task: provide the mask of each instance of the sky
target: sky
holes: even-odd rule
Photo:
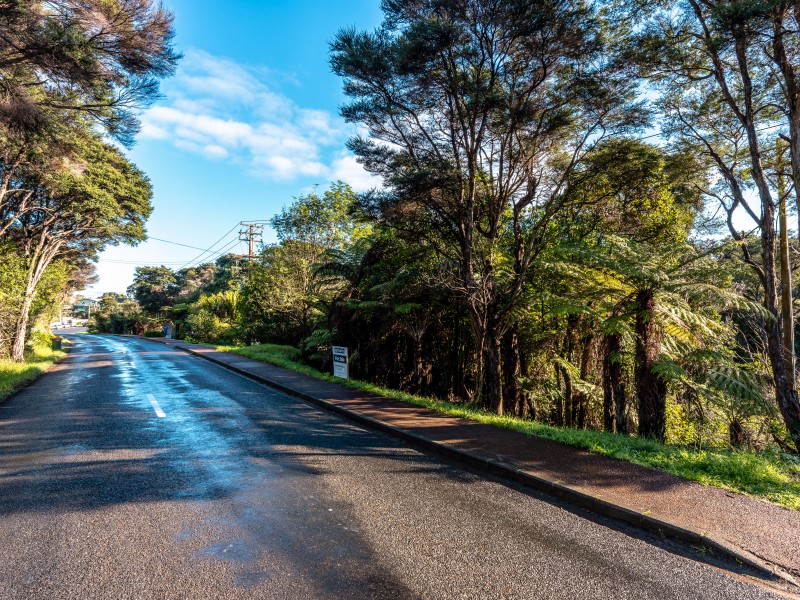
[[[154,211],[148,223],[149,240],[135,247],[113,246],[101,254],[97,267],[98,282],[82,293],[95,298],[105,292],[124,292],[132,282],[135,267],[165,264],[174,269],[215,259],[222,250],[244,254],[247,244],[238,241],[239,222],[267,221],[295,197],[340,179],[362,191],[377,185],[344,147],[355,129],[339,116],[337,108],[346,102],[340,79],[330,72],[328,46],[337,31],[348,26],[371,30],[381,22],[380,0],[230,0],[223,2],[207,0],[165,0],[164,4],[175,14],[176,49],[184,55],[175,76],[161,83],[162,99],[141,114],[142,130],[127,156],[147,174],[154,187]],[[275,242],[275,235],[266,225],[264,242]]]

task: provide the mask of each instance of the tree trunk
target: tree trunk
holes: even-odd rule
[[[567,427],[573,427],[575,423],[575,400],[571,374],[564,368],[564,375],[566,384],[565,388],[564,403],[564,425]],[[576,338],[577,334],[577,330],[580,321],[578,317],[570,315],[567,320],[567,328],[566,333],[564,359],[570,363],[576,348],[577,342]]]
[[[483,358],[484,366],[484,397],[485,405],[490,408],[498,415],[502,416],[505,412],[502,383],[502,338],[496,326],[493,322],[487,332]]]
[[[779,204],[780,238],[781,305],[781,314],[783,333],[784,361],[790,385],[796,389],[795,366],[794,333],[794,320],[792,294],[792,281],[786,202],[787,202],[785,181],[783,169],[783,152],[779,142],[777,150],[779,159],[777,171]]]
[[[24,354],[28,333],[30,314],[30,310],[35,293],[35,285],[29,276],[26,285],[25,296],[14,327],[13,339],[11,351],[11,359],[16,362],[24,362]]]
[[[767,327],[767,344],[775,387],[777,402],[787,428],[788,433],[796,448],[800,454],[800,402],[796,389],[791,385],[785,365],[784,359],[782,334],[780,321],[776,318]]]
[[[603,371],[603,422],[604,432],[614,433],[614,402],[613,391],[610,379],[610,365],[606,357],[604,360]]]
[[[488,407],[487,395],[485,388],[486,372],[487,366],[485,362],[486,349],[487,339],[485,325],[480,315],[472,314],[472,329],[475,340],[475,355],[477,358],[475,366],[475,374],[474,403],[479,406],[484,408]]]
[[[573,388],[571,375],[567,369],[563,367],[562,372],[565,381],[564,398],[564,416],[563,423],[565,427],[573,428]]]
[[[775,317],[767,323],[767,349],[771,364],[777,402],[790,436],[798,452],[800,452],[800,403],[796,389],[792,382],[793,376],[787,369],[783,330],[783,324],[778,306],[777,276],[776,271],[775,208],[773,202],[763,202],[763,215],[761,233],[761,241],[763,262],[764,306]],[[762,197],[771,198],[762,192]]]
[[[15,323],[11,355],[12,360],[19,362],[24,361],[24,353],[30,322],[30,311],[38,285],[46,269],[57,254],[62,244],[60,241],[51,242],[44,232],[26,252],[28,266],[27,270],[24,297],[22,305],[19,310],[18,317]]]
[[[611,333],[606,336],[604,346],[603,371],[604,406],[604,431],[613,432],[616,424],[616,433],[624,433],[624,427],[620,428],[620,421],[624,422],[625,406],[625,395],[622,380],[621,337],[619,333]]]
[[[666,414],[666,384],[652,371],[660,355],[660,333],[653,318],[655,303],[653,290],[647,289],[638,292],[636,299],[637,303],[636,326],[636,380],[639,405],[639,435],[643,437],[651,437],[661,441],[665,440]]]
[[[747,441],[747,436],[741,422],[738,418],[733,418],[729,424],[729,440],[732,447],[737,448],[742,448]]]
[[[528,413],[528,406],[519,387],[519,379],[522,375],[522,362],[519,344],[519,339],[516,331],[512,328],[503,336],[503,397],[506,410],[509,414],[518,417],[525,417]]]
[[[556,426],[563,426],[564,422],[564,406],[563,397],[561,394],[561,382],[563,369],[556,363],[554,368],[556,380],[556,386],[559,393],[556,395],[556,399],[553,417],[553,421]]]
[[[580,368],[580,376],[583,381],[588,381],[589,377],[590,362],[594,341],[594,336],[590,333],[581,339],[582,346]],[[578,429],[585,429],[589,407],[589,398],[586,393],[581,392],[577,395],[576,410],[576,421]]]
[[[420,335],[414,339],[414,368],[415,372],[414,377],[414,383],[417,393],[422,392],[423,388],[424,369],[423,358],[423,344],[422,337]]]

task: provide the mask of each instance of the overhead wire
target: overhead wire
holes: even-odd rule
[[[229,252],[233,248],[242,241],[237,237],[225,246],[212,254],[206,257],[200,262],[193,263],[191,261],[180,268],[179,270],[196,266],[200,264],[212,262]]]
[[[203,250],[203,248],[198,247],[176,242],[171,241],[151,236],[148,236],[147,241],[156,241],[169,244],[183,247],[198,250]]]
[[[181,268],[186,268],[190,265],[192,265],[196,262],[201,260],[206,254],[211,252],[218,244],[224,240],[235,230],[239,227],[239,223],[236,223],[233,227],[224,234],[208,248],[203,250],[199,255],[185,263]],[[210,261],[210,259],[206,259],[206,263]]]
[[[100,263],[104,263],[126,265],[152,265],[177,266],[178,270],[206,262],[211,262],[235,246],[237,242],[241,241],[238,237],[232,240],[225,240],[240,224],[237,223],[210,246],[206,248],[203,248],[152,236],[148,236],[148,241],[154,241],[201,251],[201,253],[188,261],[141,261],[129,260],[101,259],[96,262]],[[221,243],[225,244],[221,249],[214,250]]]
[[[156,265],[178,265],[182,264],[182,261],[141,261],[125,260],[105,259],[101,259],[96,262],[101,263],[105,263],[127,265],[145,265],[149,266]]]

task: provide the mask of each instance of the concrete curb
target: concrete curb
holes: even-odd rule
[[[511,481],[597,515],[627,524],[636,528],[700,548],[705,548],[766,575],[779,578],[795,586],[800,586],[791,574],[747,551],[710,535],[691,530],[681,526],[602,499],[556,482],[548,480],[492,458],[436,441],[293,389],[273,380],[234,366],[181,345],[168,343],[157,338],[137,338],[159,343],[182,351],[222,367],[230,371],[294,397],[308,402],[352,421],[383,432],[417,447],[431,451],[460,463]]]

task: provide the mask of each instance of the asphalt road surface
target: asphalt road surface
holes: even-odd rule
[[[142,340],[78,335],[71,357],[54,372],[0,406],[0,599],[110,598],[602,598],[770,598],[770,592],[507,486],[484,478],[245,379],[184,353]]]

